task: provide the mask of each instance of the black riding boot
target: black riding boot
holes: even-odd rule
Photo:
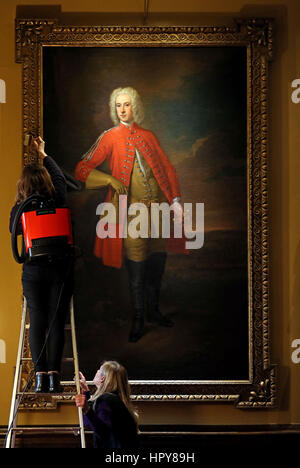
[[[142,337],[144,329],[144,293],[145,271],[145,261],[140,262],[136,262],[128,259],[126,259],[126,265],[129,277],[129,287],[132,306],[133,311],[132,324],[129,336],[129,342],[136,342]]]
[[[49,391],[49,378],[47,373],[37,373],[35,379],[35,390],[33,390],[37,393],[45,393]]]
[[[63,387],[60,384],[60,374],[56,372],[51,372],[47,375],[49,375],[49,392],[52,393],[60,393],[63,391]]]
[[[161,253],[155,253],[149,256],[146,262],[146,293],[147,315],[147,320],[150,322],[154,322],[162,326],[168,327],[172,327],[174,324],[170,319],[161,314],[159,307],[159,302],[162,279],[165,269],[167,254],[163,252]]]

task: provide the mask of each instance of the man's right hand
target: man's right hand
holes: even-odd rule
[[[117,194],[127,194],[127,187],[120,181],[111,175],[93,168],[89,174],[86,180],[86,189],[98,189],[104,187],[111,186]]]
[[[109,185],[114,189],[117,194],[127,194],[128,190],[124,183],[112,176],[110,176]]]

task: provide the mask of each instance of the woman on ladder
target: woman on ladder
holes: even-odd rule
[[[60,258],[47,258],[36,260],[26,261],[23,265],[22,279],[23,291],[29,311],[30,323],[29,343],[36,377],[35,382],[35,393],[46,392],[54,393],[63,391],[60,382],[61,364],[64,345],[64,328],[73,289],[73,260],[71,256]],[[10,213],[10,231],[12,231],[14,220],[20,204],[30,196],[36,194],[44,197],[48,201],[54,203],[55,208],[65,207],[67,189],[66,180],[61,170],[52,158],[45,153],[45,143],[40,136],[32,140],[33,144],[39,155],[39,162],[26,165],[23,170],[17,185],[16,202]],[[22,232],[22,227],[20,223],[18,234]]]

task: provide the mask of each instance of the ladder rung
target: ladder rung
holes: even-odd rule
[[[17,433],[30,432],[35,433],[35,432],[39,433],[44,432],[61,433],[68,432],[79,433],[80,431],[80,427],[69,427],[71,428],[65,427],[60,428],[52,427],[46,427],[42,426],[44,427],[22,427],[12,428],[12,431]]]
[[[37,394],[38,393],[31,391],[27,391],[29,392],[17,392],[17,396],[22,396],[24,395],[29,396],[33,396],[37,397],[37,395],[50,396],[50,397],[54,395],[61,395],[59,396],[67,395],[68,397],[71,396],[75,396],[76,394],[76,392],[70,392],[66,393],[62,391],[60,392],[40,392]],[[64,386],[61,382],[62,387],[64,387]]]
[[[73,362],[74,360],[74,358],[72,357],[66,357],[61,360],[64,362]],[[22,361],[26,362],[31,361],[32,361],[32,358],[30,357],[22,357],[21,360]]]
[[[64,328],[65,331],[67,331],[71,330],[71,326],[70,324],[66,324]],[[25,326],[26,330],[29,330],[30,328],[30,323],[27,323]]]

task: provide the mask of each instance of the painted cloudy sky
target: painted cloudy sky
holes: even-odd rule
[[[205,202],[205,230],[232,229],[236,230],[245,229],[247,219],[246,194],[246,50],[238,47],[154,48],[51,48],[44,50],[44,135],[48,142],[48,149],[66,169],[71,172],[82,155],[91,145],[102,131],[113,126],[109,116],[108,99],[113,89],[120,86],[132,86],[140,92],[145,108],[145,120],[142,125],[155,133],[168,157],[177,169],[181,186],[183,202]]]

